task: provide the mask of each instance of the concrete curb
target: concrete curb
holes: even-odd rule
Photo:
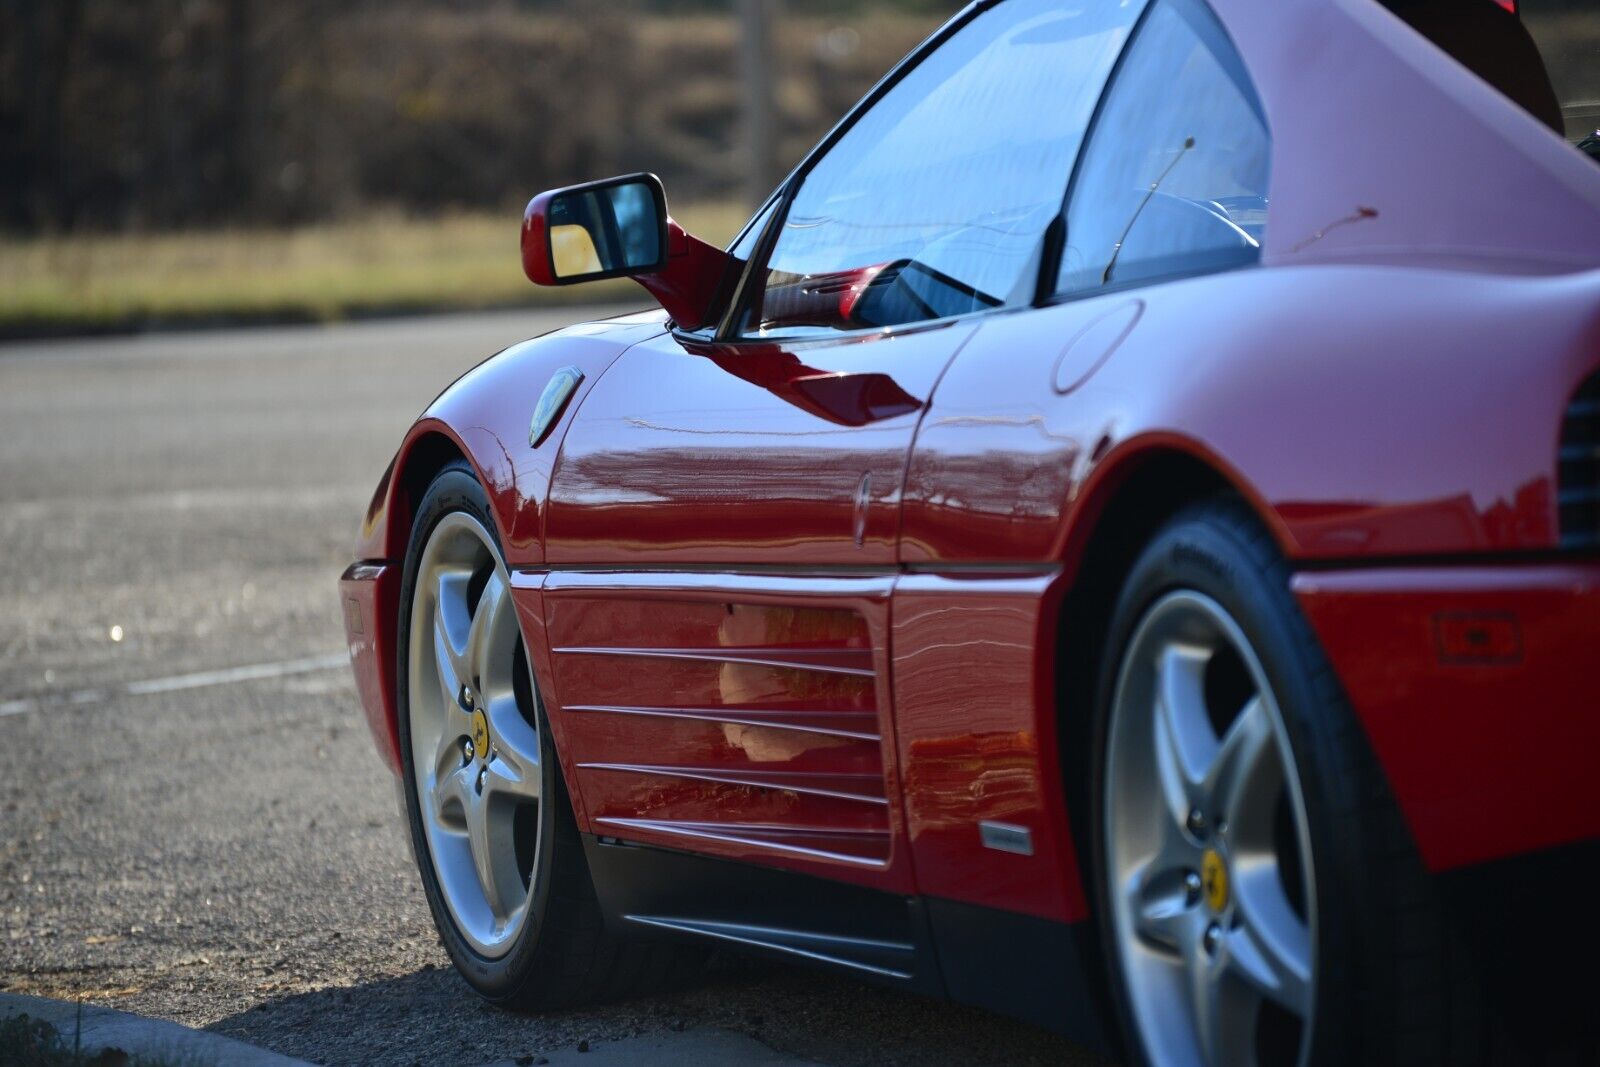
[[[216,1034],[194,1030],[179,1024],[85,1004],[81,1007],[75,1003],[18,994],[0,993],[0,1020],[22,1014],[51,1023],[70,1044],[76,1031],[84,1051],[93,1052],[105,1048],[117,1048],[133,1056],[164,1056],[195,1067],[307,1067],[306,1061],[289,1058]]]
[[[652,1067],[816,1067],[814,1061],[800,1059],[776,1051],[747,1035],[719,1028],[706,1028],[646,1035],[610,1042],[599,1041],[552,1051],[542,1055],[495,1062],[484,1067],[523,1067],[530,1064],[552,1067],[636,1067],[643,1064]]]

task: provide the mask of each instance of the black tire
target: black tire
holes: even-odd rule
[[[505,956],[490,959],[477,953],[457,928],[443,899],[420,816],[408,715],[410,618],[419,555],[435,525],[447,514],[466,511],[496,538],[495,551],[505,559],[485,492],[466,462],[455,462],[440,471],[420,502],[410,536],[403,574],[397,632],[397,707],[405,800],[412,845],[425,894],[442,943],[459,973],[487,1001],[517,1011],[547,1010],[638,995],[688,978],[703,960],[703,954],[676,945],[623,938],[607,928],[601,912],[553,742],[543,714],[536,715],[542,750],[552,756],[541,761],[543,796],[553,800],[539,805],[539,844],[529,920]],[[528,675],[528,701],[538,701],[530,671]],[[526,663],[525,645],[518,654]]]
[[[1317,905],[1316,989],[1309,1063],[1318,1064],[1407,1065],[1501,1063],[1490,1040],[1491,1018],[1473,968],[1445,916],[1438,888],[1425,872],[1387,784],[1339,684],[1289,589],[1290,571],[1264,528],[1240,500],[1219,498],[1186,508],[1155,534],[1126,576],[1113,613],[1097,681],[1088,822],[1097,936],[1107,973],[1109,997],[1130,1063],[1145,1061],[1111,927],[1105,826],[1107,742],[1119,670],[1131,638],[1148,609],[1168,593],[1186,589],[1209,597],[1229,613],[1243,631],[1267,676],[1281,710],[1306,807]]]

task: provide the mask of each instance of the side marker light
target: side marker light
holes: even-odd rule
[[[1434,615],[1432,620],[1438,659],[1441,663],[1456,665],[1513,664],[1523,659],[1523,644],[1520,625],[1515,616],[1508,613],[1453,613],[1441,612]]]

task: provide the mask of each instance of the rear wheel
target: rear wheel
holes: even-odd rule
[[[398,707],[406,805],[415,855],[436,928],[457,969],[482,996],[510,1008],[537,1009],[618,997],[662,984],[698,960],[675,945],[622,941],[604,926],[516,616],[509,579],[485,493],[469,468],[459,463],[441,471],[418,508],[405,563],[398,634]]]
[[[1212,598],[1188,588],[1167,592],[1147,609],[1124,654],[1107,741],[1105,773],[1105,859],[1114,943],[1125,979],[1128,1003],[1150,1060],[1167,1063],[1248,1064],[1264,1037],[1272,1045],[1269,1062],[1301,1063],[1313,1029],[1317,905],[1305,805],[1280,709],[1262,666],[1236,621]]]
[[[1089,816],[1097,918],[1114,1003],[1130,1060],[1157,1065],[1480,1063],[1486,1059],[1486,1008],[1364,737],[1289,590],[1290,572],[1268,536],[1241,502],[1224,499],[1190,507],[1158,532],[1132,567],[1115,608],[1100,677]]]

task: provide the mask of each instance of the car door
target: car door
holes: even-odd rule
[[[584,824],[595,834],[805,870],[906,894],[914,889],[900,803],[889,674],[889,601],[896,575],[901,503],[911,442],[945,367],[991,316],[1031,304],[1067,178],[1100,88],[1140,5],[1107,3],[1066,10],[1048,0],[1010,0],[972,11],[847,122],[798,172],[755,241],[739,296],[717,331],[663,336],[628,349],[589,392],[562,445],[547,505],[543,594],[558,741]]]
[[[1242,305],[1266,291],[1229,272],[1256,264],[1265,232],[1271,138],[1260,103],[1237,50],[1201,0],[1152,0],[1107,89],[1080,155],[1064,209],[1065,241],[1038,308],[988,325],[953,361],[919,429],[904,494],[901,560],[913,571],[896,585],[893,636],[901,761],[920,887],[931,895],[1072,922],[1088,915],[1062,801],[1061,764],[1087,766],[1072,737],[1059,738],[1058,648],[1093,647],[1097,634],[1065,632],[1056,618],[1073,576],[1057,565],[1085,528],[1065,526],[1104,457],[1138,434],[1183,424],[1170,408],[1174,398],[1208,389],[1205,369],[1234,339]]]

